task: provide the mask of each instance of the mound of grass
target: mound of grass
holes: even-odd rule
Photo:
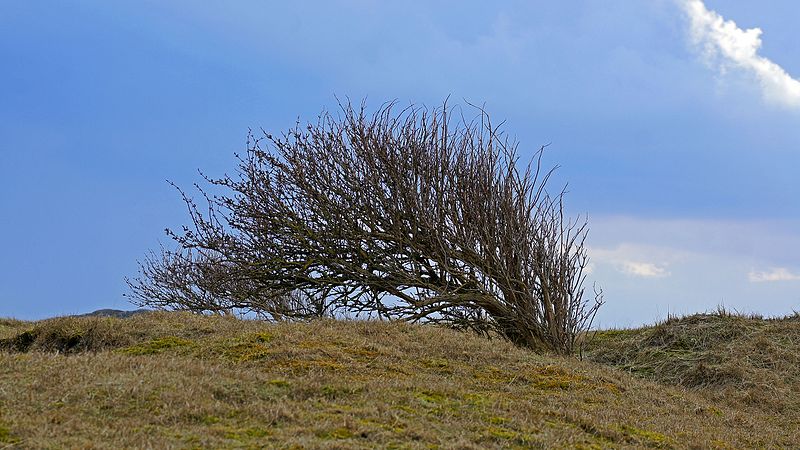
[[[4,339],[16,335],[20,329],[26,325],[26,323],[22,321],[13,319],[0,318],[0,339]]]
[[[256,323],[241,321],[231,317],[217,317],[212,322],[201,316],[188,313],[174,312],[146,312],[124,319],[101,316],[73,316],[61,317],[30,323],[3,319],[14,326],[0,335],[0,349],[21,352],[39,351],[71,354],[116,349],[172,337],[179,337],[183,339],[193,339],[214,334],[224,333],[235,328],[240,329]]]
[[[587,355],[592,361],[614,366],[638,376],[670,385],[681,386],[704,392],[716,400],[756,407],[780,413],[797,413],[800,409],[800,315],[779,319],[764,319],[759,317],[730,314],[720,310],[716,313],[695,315],[679,318],[672,318],[654,326],[631,330],[598,331],[590,342]]]
[[[673,448],[798,447],[797,415],[740,409],[737,405],[716,402],[699,392],[690,391],[645,380],[617,369],[575,359],[538,355],[503,342],[435,327],[381,322],[341,322],[325,320],[301,324],[269,324],[224,317],[207,317],[176,313],[149,313],[122,320],[110,318],[65,318],[14,325],[16,332],[4,336],[0,356],[0,440],[25,448],[426,448]],[[79,343],[66,344],[73,335]]]

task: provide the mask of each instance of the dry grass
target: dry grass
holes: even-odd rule
[[[655,326],[632,330],[610,330],[598,332],[588,350],[588,356],[593,361],[618,367],[633,374],[668,385],[681,386],[700,392],[709,398],[739,408],[755,408],[771,414],[786,416],[800,434],[800,421],[800,314],[780,319],[764,319],[760,317],[732,314],[722,311],[670,319]]]
[[[307,324],[267,324],[221,317],[205,317],[176,313],[150,313],[123,320],[110,318],[60,318],[35,323],[0,320],[0,448],[376,448],[684,448],[799,447],[797,414],[778,414],[766,409],[740,407],[739,403],[713,401],[702,388],[671,387],[629,375],[623,371],[573,359],[537,355],[504,343],[444,329],[395,323],[319,321]],[[619,336],[604,336],[611,343]]]

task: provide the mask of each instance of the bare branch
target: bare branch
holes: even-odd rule
[[[520,172],[518,148],[479,106],[476,118],[455,123],[448,105],[432,110],[411,106],[396,112],[394,101],[367,115],[365,105],[340,104],[339,115],[321,114],[316,123],[296,126],[281,135],[249,135],[247,153],[240,157],[236,176],[204,180],[224,193],[213,196],[200,189],[206,204],[204,212],[181,190],[192,223],[180,233],[169,232],[181,249],[152,254],[142,263],[139,277],[129,281],[132,298],[144,305],[208,312],[235,309],[250,311],[272,320],[299,319],[339,313],[442,324],[487,334],[496,333],[522,346],[564,353],[573,353],[579,335],[589,327],[603,299],[599,291],[591,301],[584,298],[587,221],[564,218],[564,189],[552,197],[545,188],[555,169],[542,170],[543,146]]]

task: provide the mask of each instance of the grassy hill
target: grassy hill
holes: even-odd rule
[[[147,313],[124,319],[109,317],[68,317],[36,322],[0,320],[0,448],[264,448],[685,448],[800,447],[800,385],[800,317],[772,321],[721,314],[694,316],[640,329],[598,332],[587,351],[587,360],[537,355],[506,343],[435,327],[395,323],[322,321],[304,324],[268,324],[225,317],[205,317],[179,313]]]
[[[797,428],[800,409],[800,314],[781,319],[763,319],[759,317],[735,315],[722,311],[712,314],[701,314],[680,318],[672,318],[655,326],[633,330],[610,330],[598,332],[591,341],[588,351],[590,359],[601,364],[611,365],[635,375],[669,385],[685,387],[700,392],[712,399],[740,408],[752,408],[781,415],[793,415],[793,424]]]

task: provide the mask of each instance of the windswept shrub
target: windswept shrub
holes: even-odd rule
[[[521,346],[570,354],[580,333],[588,328],[603,299],[597,291],[593,299],[584,298],[587,222],[564,217],[563,190],[552,196],[545,187],[553,171],[542,170],[542,147],[531,163],[519,170],[517,144],[509,141],[481,108],[474,120],[452,120],[448,106],[433,110],[411,107],[399,111],[390,103],[371,115],[348,104],[335,116],[324,112],[316,123],[292,129],[281,136],[250,136],[246,155],[240,156],[237,175],[206,180],[219,195],[204,194],[208,209],[202,208],[181,190],[193,223],[179,232],[167,231],[180,248],[151,254],[141,264],[139,277],[129,280],[132,298],[138,305],[200,312],[247,311],[275,320],[342,314],[435,323],[500,335]]]

